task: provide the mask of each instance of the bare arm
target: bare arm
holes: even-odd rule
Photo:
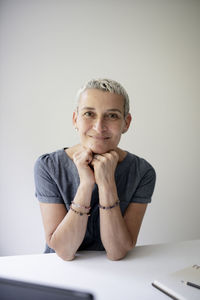
[[[80,215],[76,213],[71,209],[67,212],[65,205],[61,204],[52,204],[40,203],[41,212],[44,226],[47,244],[64,260],[72,260],[74,257],[77,250],[82,242],[84,238],[87,226],[88,218],[87,211],[84,211],[84,209],[75,207],[76,212],[84,212],[84,214]],[[80,180],[80,184],[77,191],[74,201],[75,203],[86,207],[90,206],[92,191],[94,183],[94,175],[88,164],[92,158],[92,156],[89,151],[84,151],[83,149],[75,155],[74,160],[79,172]]]
[[[65,260],[71,260],[73,259],[78,248],[82,242],[84,238],[87,226],[88,216],[85,214],[81,216],[75,213],[71,210],[67,211],[65,205],[61,204],[54,204],[40,203],[41,212],[45,231],[46,241],[50,248],[54,249],[61,258]],[[87,205],[91,197],[91,191],[86,186],[86,188],[79,186],[76,196],[74,200],[77,203]],[[87,204],[85,199],[88,199]]]
[[[146,205],[133,203],[129,205],[129,206],[124,217],[122,216],[121,211],[119,205],[111,209],[100,209],[100,226],[101,236],[102,242],[107,253],[108,258],[112,260],[117,260],[123,258],[127,253],[131,249],[135,246],[140,228],[146,208]],[[114,176],[116,165],[118,160],[118,156],[116,152],[112,151],[103,155],[97,155],[93,161],[94,168],[95,172],[95,178],[98,185],[99,191],[99,201],[101,205],[107,207],[111,206],[117,202],[118,198],[117,191]]]
[[[123,258],[128,252],[130,250],[135,246],[144,215],[146,210],[147,204],[130,203],[128,207],[124,217],[122,216],[121,211],[119,206],[116,207],[110,210],[106,210],[100,209],[100,220],[101,236],[102,242],[106,250],[108,258],[112,260],[118,260]]]

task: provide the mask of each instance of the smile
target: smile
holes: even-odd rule
[[[96,140],[103,140],[110,139],[110,137],[98,136],[88,136]]]

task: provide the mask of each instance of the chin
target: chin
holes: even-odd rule
[[[93,150],[92,148],[92,152],[95,154],[104,154],[108,152],[110,150],[104,151],[99,151],[95,149]]]
[[[89,148],[91,149],[93,153],[98,154],[103,154],[109,151],[109,150],[98,147],[93,147]]]
[[[115,149],[112,147],[105,147],[93,146],[89,149],[91,149],[93,153],[98,154],[103,154],[109,152],[109,151]]]

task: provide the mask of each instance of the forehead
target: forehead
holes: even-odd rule
[[[124,97],[121,95],[116,94],[96,89],[86,89],[80,96],[78,105],[79,109],[84,109],[84,107],[91,107],[95,109],[102,109],[106,110],[111,109],[117,109],[121,111],[123,114],[124,110]]]

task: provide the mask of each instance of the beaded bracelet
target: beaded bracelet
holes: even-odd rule
[[[90,213],[85,213],[79,212],[72,208],[72,205],[70,205],[70,208],[72,211],[80,216],[81,216],[85,215],[90,216]]]
[[[116,203],[111,206],[103,206],[99,204],[99,208],[106,210],[109,210],[119,205],[120,201],[118,200],[117,199]]]
[[[76,207],[85,209],[90,210],[91,208],[91,206],[82,206],[77,203],[76,204],[73,200],[71,203]]]

